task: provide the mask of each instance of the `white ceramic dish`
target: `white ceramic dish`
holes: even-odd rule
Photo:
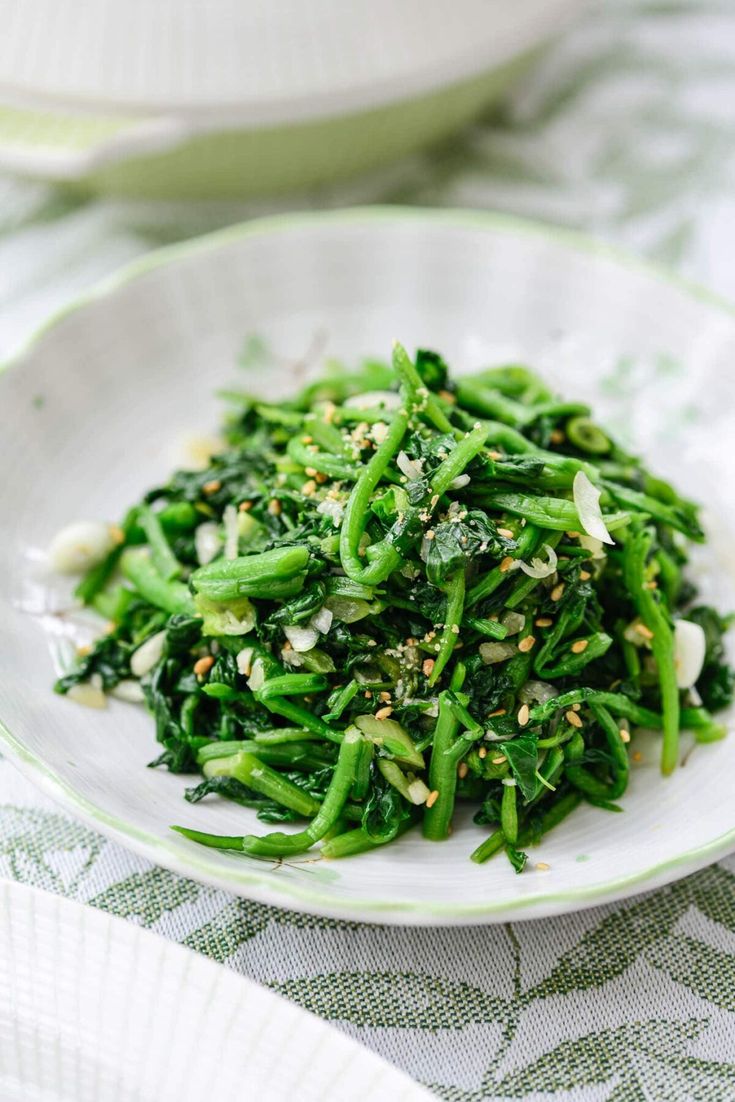
[[[168,830],[175,821],[224,834],[259,826],[246,810],[212,802],[191,807],[180,799],[187,780],[144,768],[155,752],[152,723],[143,711],[115,701],[106,712],[89,711],[51,694],[53,666],[48,650],[68,646],[69,619],[50,614],[68,599],[44,577],[39,554],[57,528],[72,518],[119,516],[141,491],[168,474],[181,435],[217,424],[216,387],[236,381],[235,360],[247,334],[259,332],[277,353],[273,369],[239,376],[242,383],[276,396],[294,386],[294,370],[320,333],[324,352],[350,359],[387,352],[393,337],[441,349],[458,371],[521,358],[537,366],[565,392],[591,396],[662,472],[675,475],[684,490],[704,498],[717,515],[713,544],[699,566],[702,586],[725,608],[735,603],[722,503],[734,462],[720,442],[732,438],[735,314],[714,299],[575,237],[487,215],[369,210],[256,222],[153,255],[130,268],[47,325],[1,377],[0,493],[0,712],[4,725],[4,750],[41,785],[92,824],[163,866],[262,901],[340,917],[409,924],[476,923],[545,915],[624,896],[684,875],[735,847],[735,820],[731,792],[735,739],[698,749],[668,781],[659,776],[655,748],[644,747],[620,816],[581,808],[532,854],[552,868],[516,876],[502,860],[476,867],[467,856],[483,834],[467,820],[445,844],[429,844],[415,832],[379,851],[344,862],[296,861],[278,866],[195,846]]]
[[[432,1096],[402,1073],[331,1026],[268,990],[182,947],[106,913],[11,881],[0,883],[0,1096],[4,1102],[199,1102],[206,1097],[228,1102],[256,1097],[265,1102],[379,1102],[427,1102]]]
[[[347,5],[328,0],[248,0],[210,0],[209,4],[162,0],[153,5],[146,0],[79,0],[76,19],[51,0],[0,0],[3,34],[0,43],[0,95],[3,100],[59,109],[81,107],[96,113],[166,113],[246,119],[252,125],[268,125],[334,115],[335,108],[346,113],[366,109],[462,81],[538,44],[558,31],[560,19],[580,6],[580,0],[525,0],[521,8],[510,0],[352,0]]]
[[[169,0],[79,0],[75,18],[52,0],[0,1],[0,165],[7,170],[123,194],[187,197],[266,195],[307,188],[355,174],[440,139],[498,99],[543,44],[560,32],[586,0],[404,0],[352,0],[348,5],[329,0],[248,0],[211,0],[207,4]]]

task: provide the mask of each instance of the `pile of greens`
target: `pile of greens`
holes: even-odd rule
[[[336,371],[279,405],[232,393],[225,446],[204,471],[180,471],[127,513],[114,549],[81,579],[77,595],[109,619],[108,631],[55,687],[60,694],[87,683],[130,699],[145,697],[162,751],[154,764],[203,777],[185,796],[192,803],[215,796],[252,808],[266,824],[307,820],[297,832],[221,837],[176,827],[200,843],[275,859],[304,852],[319,841],[324,857],[351,855],[386,844],[417,823],[430,841],[447,838],[458,801],[470,805],[490,833],[471,856],[478,862],[503,849],[519,872],[527,861],[524,850],[583,801],[614,810],[628,783],[631,732],[640,727],[660,729],[664,774],[678,764],[680,727],[707,743],[725,734],[711,714],[732,701],[734,677],[723,656],[724,621],[713,609],[696,605],[694,585],[684,576],[688,541],[703,541],[696,509],[595,425],[585,404],[559,401],[527,367],[507,366],[452,380],[440,355],[419,350],[415,362],[396,344],[392,366],[370,362],[354,375]]]

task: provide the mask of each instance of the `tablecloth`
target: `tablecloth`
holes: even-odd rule
[[[681,882],[626,902],[552,919],[468,929],[397,929],[318,919],[237,899],[158,869],[91,831],[45,799],[7,762],[0,762],[0,874],[63,893],[137,922],[251,977],[331,1021],[452,1102],[504,1099],[629,1102],[652,1100],[726,1102],[735,1098],[735,859],[725,860]],[[735,299],[735,6],[730,0],[607,0],[591,7],[587,16],[552,48],[501,111],[441,148],[391,167],[359,182],[293,200],[289,206],[328,207],[368,201],[495,208],[583,229],[661,261]],[[0,179],[0,356],[11,349],[48,312],[118,265],[153,246],[285,205],[139,203],[71,198],[47,186]]]

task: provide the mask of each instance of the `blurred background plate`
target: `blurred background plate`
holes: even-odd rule
[[[223,409],[216,389],[235,386],[277,398],[292,391],[329,356],[353,365],[366,355],[389,357],[392,339],[441,351],[458,374],[493,363],[529,362],[561,393],[593,402],[625,445],[644,452],[653,469],[674,477],[682,492],[705,502],[712,543],[699,552],[692,567],[704,599],[726,610],[734,606],[732,513],[734,392],[735,312],[715,299],[573,235],[485,214],[369,209],[257,221],[147,256],[55,319],[0,378],[0,410],[7,411],[0,437],[0,655],[0,732],[4,752],[82,818],[158,864],[266,903],[342,918],[406,924],[468,924],[549,915],[621,897],[680,877],[735,849],[735,815],[732,798],[735,738],[696,748],[668,780],[660,775],[658,747],[642,742],[620,816],[583,805],[532,853],[549,868],[516,876],[505,860],[475,865],[468,855],[486,835],[465,808],[447,842],[429,843],[416,831],[360,857],[326,862],[313,853],[275,864],[196,845],[169,830],[174,822],[221,834],[264,832],[253,811],[213,799],[192,807],[181,799],[189,778],[145,767],[157,753],[152,718],[140,708],[113,700],[105,712],[83,708],[53,693],[53,655],[68,663],[84,636],[85,620],[70,612],[70,586],[44,571],[43,550],[56,530],[74,518],[121,518],[130,502],[169,476],[184,437],[213,430]],[[249,335],[268,351],[237,367]]]
[[[85,188],[134,195],[188,197],[271,195],[310,187],[356,174],[444,137],[498,99],[546,41],[560,33],[586,0],[404,0],[356,0],[346,5],[327,0],[237,3],[233,0],[200,3],[82,0],[71,19],[67,8],[50,0],[0,0],[0,167],[23,174],[65,181]]]
[[[92,908],[17,883],[0,882],[0,1096],[4,1102],[199,1102],[207,1097],[226,1102],[258,1097],[259,1102],[398,1102],[428,1102],[431,1096],[400,1072],[323,1021],[259,985],[132,924]]]

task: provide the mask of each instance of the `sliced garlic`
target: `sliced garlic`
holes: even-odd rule
[[[199,525],[196,529],[194,535],[195,551],[200,565],[205,565],[213,560],[222,548],[220,526],[213,522],[206,522]]]
[[[64,574],[80,574],[103,561],[116,544],[113,527],[103,521],[79,521],[67,525],[56,534],[49,545],[48,553],[51,566],[56,572]]]
[[[677,619],[674,625],[675,663],[677,684],[680,689],[690,689],[696,682],[701,674],[706,654],[706,635],[700,624],[684,619]]]
[[[139,681],[130,679],[123,679],[115,687],[110,690],[110,695],[125,702],[134,703],[143,703],[145,699],[144,693]]]
[[[135,677],[140,678],[146,675],[161,659],[166,636],[166,631],[160,631],[149,638],[131,654],[130,665],[131,671]]]
[[[103,690],[97,686],[89,683],[80,683],[71,687],[66,694],[68,698],[76,703],[86,707],[97,709],[103,709],[107,707],[107,698]]]

